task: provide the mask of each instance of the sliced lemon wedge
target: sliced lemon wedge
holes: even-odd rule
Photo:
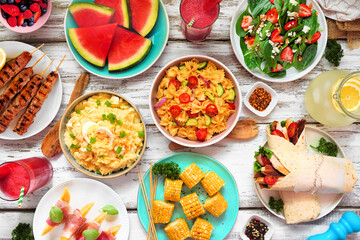
[[[3,48],[0,47],[0,70],[3,68],[6,62],[6,53]]]
[[[349,112],[353,112],[357,111],[360,107],[360,82],[359,80],[354,78],[347,81],[343,86],[340,93],[340,99],[343,105]],[[332,99],[332,104],[333,106],[338,112],[343,113],[343,112],[339,105],[333,97]],[[333,96],[341,81],[340,79],[336,84],[334,84],[332,91],[331,96]]]

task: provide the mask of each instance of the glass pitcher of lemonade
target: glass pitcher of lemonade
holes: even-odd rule
[[[308,112],[316,121],[328,126],[346,126],[351,124],[357,120],[360,120],[360,72],[351,72],[344,70],[331,70],[323,73],[317,76],[308,86],[305,96],[305,105]]]

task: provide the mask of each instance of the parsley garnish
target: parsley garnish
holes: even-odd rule
[[[82,112],[79,110],[74,111],[78,114],[80,114]]]
[[[90,144],[94,144],[96,142],[96,138],[95,137],[91,137],[90,140]]]
[[[124,138],[127,134],[125,131],[122,131],[120,134],[120,138]]]
[[[138,137],[140,138],[144,138],[145,134],[144,131],[138,131]]]
[[[102,119],[105,120],[107,119],[106,114],[102,114]]]
[[[109,113],[107,116],[107,117],[112,125],[113,124],[114,124],[116,119],[116,115],[112,113]]]
[[[122,147],[120,146],[119,145],[116,149],[116,154],[120,154],[122,150]]]
[[[70,148],[75,149],[80,149],[80,146],[78,144],[74,145],[76,144],[71,144]]]
[[[270,161],[270,159],[272,156],[273,152],[270,150],[263,147],[259,146],[259,151],[257,152],[255,152],[255,154],[254,158],[256,159],[260,153],[262,156],[266,156]]]
[[[119,156],[122,160],[124,157],[124,156],[120,154]]]
[[[171,161],[172,162],[156,163],[153,167],[153,173],[156,175],[161,175],[165,178],[169,178],[172,180],[178,179],[180,174],[181,170],[178,164]]]
[[[117,120],[119,121],[116,121],[116,124],[121,126],[122,124],[123,126],[123,122],[121,120]]]
[[[280,213],[283,209],[283,204],[284,206],[283,200],[281,198],[277,200],[273,199],[275,198],[271,196],[269,201],[269,205],[271,209],[273,209],[276,213]]]
[[[330,142],[328,142],[323,138],[322,137],[319,141],[319,145],[316,147],[315,147],[311,145],[310,146],[317,151],[326,155],[336,157],[338,153],[338,151],[337,147],[334,143]]]
[[[105,103],[106,106],[109,107],[112,105],[110,101],[106,100]]]
[[[325,53],[325,57],[328,61],[336,66],[339,66],[340,64],[341,59],[344,55],[343,54],[343,50],[340,44],[334,39],[328,39],[327,42]]]
[[[15,229],[14,228],[11,234],[12,236],[12,240],[34,240],[33,232],[31,227],[30,224],[24,223],[19,223]]]
[[[89,153],[92,149],[91,146],[87,146],[86,149]]]
[[[75,135],[71,132],[69,135],[71,138],[75,139]]]
[[[97,174],[102,175],[99,169],[97,169],[96,172]]]
[[[281,126],[284,127],[286,126],[286,120],[282,121],[281,122]]]
[[[105,156],[104,155],[100,155],[99,158],[104,158]]]
[[[97,100],[96,101],[97,106],[101,106],[101,102],[99,99]]]

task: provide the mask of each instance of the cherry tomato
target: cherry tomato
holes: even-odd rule
[[[276,42],[280,43],[283,42],[283,36],[280,35],[280,31],[277,29],[273,31],[271,35],[271,40],[272,42]]]
[[[271,135],[273,135],[285,138],[284,134],[279,130],[273,130],[275,131],[271,132]]]
[[[213,104],[209,104],[206,108],[206,114],[211,117],[215,116],[218,112],[217,107]]]
[[[264,165],[267,165],[271,163],[269,159],[268,160],[267,156],[262,156],[262,161]]]
[[[310,8],[305,4],[300,4],[299,17],[308,17],[312,15],[312,12]]]
[[[284,27],[286,31],[287,31],[293,28],[298,26],[298,22],[296,20],[292,20],[294,21],[291,21],[286,24],[285,25]]]
[[[321,33],[320,32],[316,32],[312,37],[310,43],[311,44],[315,43],[321,36]]]
[[[275,24],[276,23],[278,22],[278,13],[276,9],[277,8],[272,8],[274,9],[270,9],[266,14],[266,19],[271,22]]]
[[[190,102],[190,95],[187,93],[182,93],[181,95],[180,93],[179,99],[181,103],[186,103]]]
[[[187,86],[192,89],[198,86],[198,78],[195,76],[191,76],[188,78],[188,82],[189,82]]]
[[[249,38],[245,39],[245,42],[247,45],[248,50],[250,48],[254,45],[255,39],[255,37],[247,37]]]
[[[236,108],[235,104],[231,103],[227,104],[229,105],[229,109],[231,110],[235,110]]]
[[[172,115],[172,116],[176,117],[180,115],[181,111],[181,108],[177,105],[172,105],[174,106],[171,106],[169,110]]]
[[[198,129],[196,133],[197,139],[200,141],[204,141],[206,139],[207,135],[207,129],[203,128],[202,129]]]
[[[181,85],[181,82],[179,80],[175,79],[171,79],[169,83],[169,87],[171,84],[175,86],[176,90],[180,90],[179,89]]]
[[[248,15],[245,15],[245,17],[244,15],[241,23],[241,27],[244,29],[248,28],[251,24],[252,20],[252,17]]]
[[[192,114],[190,109],[189,111],[188,109],[187,113],[189,117],[190,118],[194,118],[198,117],[199,113]]]
[[[281,60],[289,62],[292,62],[293,60],[294,55],[291,48],[288,45],[281,53],[280,58],[281,56]]]
[[[279,177],[270,175],[266,175],[264,179],[265,183],[268,185],[274,185],[277,181]]]
[[[293,138],[295,134],[296,129],[298,128],[298,123],[296,122],[292,122],[294,123],[291,123],[287,129],[288,135],[290,138]]]
[[[276,68],[275,69],[271,69],[271,72],[278,72],[284,69],[283,68],[281,65],[282,64],[277,63]]]

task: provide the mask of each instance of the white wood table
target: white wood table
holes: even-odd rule
[[[360,189],[358,183],[352,193],[345,196],[338,207],[331,213],[325,217],[316,221],[294,225],[286,225],[284,221],[275,217],[265,209],[255,194],[252,181],[253,152],[267,139],[264,130],[265,125],[275,120],[281,120],[290,117],[294,119],[306,118],[310,125],[318,127],[332,135],[340,144],[348,157],[352,159],[357,173],[360,174],[360,122],[341,128],[328,128],[318,123],[307,114],[304,104],[304,95],[309,82],[320,73],[334,68],[323,58],[315,69],[301,79],[290,83],[268,83],[279,93],[279,103],[269,117],[259,120],[261,133],[253,139],[245,141],[226,139],[210,147],[184,150],[207,155],[221,162],[231,171],[237,182],[239,190],[240,207],[236,224],[226,239],[240,239],[241,224],[246,215],[256,213],[267,217],[274,224],[275,228],[273,239],[304,239],[311,235],[325,231],[330,223],[338,220],[345,211],[353,211],[360,214]],[[198,44],[193,44],[185,40],[180,30],[179,5],[181,0],[164,0],[170,23],[170,35],[168,44],[163,54],[153,67],[144,73],[134,78],[122,80],[108,80],[91,75],[90,82],[85,92],[91,92],[97,90],[104,90],[113,91],[123,95],[136,104],[145,120],[149,139],[145,153],[140,163],[143,173],[149,169],[150,164],[174,153],[167,148],[169,141],[158,131],[151,118],[148,105],[148,95],[151,84],[158,71],[168,62],[177,57],[192,54],[204,54],[215,58],[227,65],[237,78],[243,96],[258,79],[249,74],[238,62],[232,50],[229,38],[229,27],[232,15],[240,1],[232,0],[226,0],[222,2],[220,16],[207,40]],[[25,140],[11,141],[0,140],[0,163],[16,159],[42,155],[40,147],[43,138],[48,131],[62,116],[77,78],[83,70],[72,57],[65,41],[63,26],[64,15],[70,0],[53,0],[53,7],[51,16],[46,25],[34,33],[21,35],[12,32],[0,25],[0,40],[13,40],[22,41],[36,46],[45,43],[43,50],[48,52],[48,56],[52,59],[59,60],[65,52],[67,56],[61,67],[60,72],[64,89],[61,109],[54,120],[47,128],[37,135]],[[11,230],[20,222],[32,223],[34,212],[38,203],[43,195],[53,186],[70,179],[87,177],[74,169],[68,162],[63,155],[59,154],[51,160],[54,168],[54,175],[52,183],[26,197],[22,208],[18,210],[16,202],[0,201],[0,239],[11,239]],[[145,239],[146,233],[141,225],[137,215],[137,195],[139,184],[136,167],[126,175],[115,179],[101,181],[114,189],[118,193],[125,203],[130,217],[131,227],[130,239]],[[339,68],[354,71],[359,70],[360,49],[349,51],[345,40],[340,40],[345,55]],[[240,118],[251,117],[256,117],[244,107]],[[349,235],[347,239],[360,239],[360,233]]]

